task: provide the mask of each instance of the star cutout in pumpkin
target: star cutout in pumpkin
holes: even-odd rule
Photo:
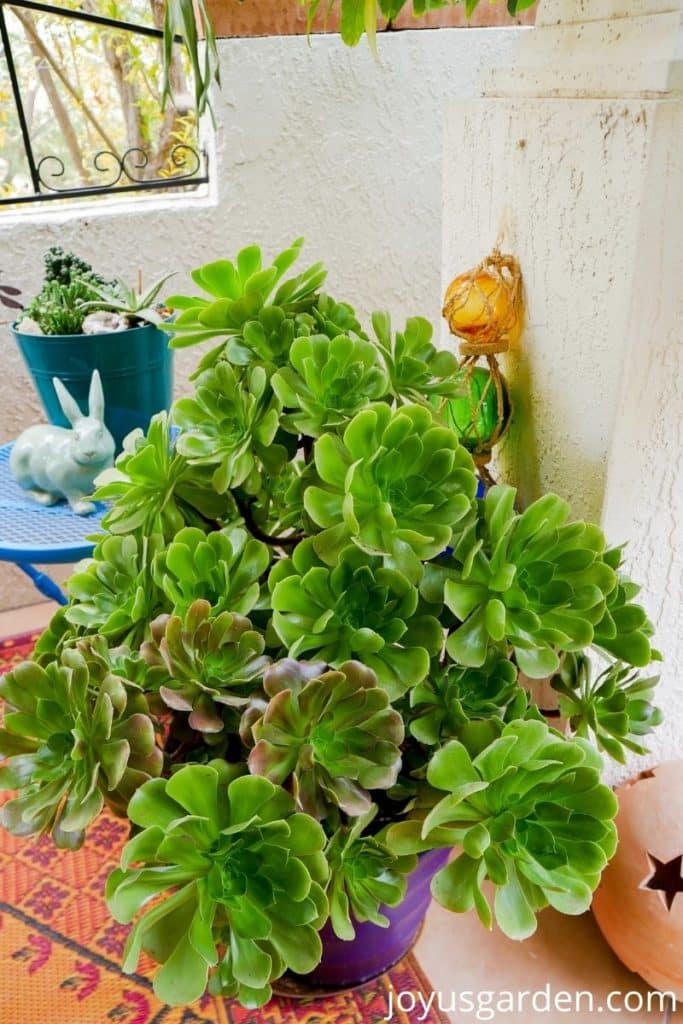
[[[648,852],[648,857],[653,871],[652,875],[646,880],[643,887],[663,893],[663,897],[668,911],[672,908],[676,895],[683,892],[683,879],[682,875],[683,855],[679,855],[669,862],[660,861],[657,857]]]

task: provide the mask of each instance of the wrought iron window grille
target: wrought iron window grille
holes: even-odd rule
[[[85,11],[62,8],[35,0],[0,0],[0,41],[6,64],[33,193],[0,196],[0,205],[15,205],[70,198],[83,198],[155,191],[184,191],[208,183],[208,156],[205,150],[200,150],[184,142],[176,144],[169,153],[171,163],[187,171],[183,174],[148,179],[141,176],[149,161],[149,155],[143,148],[131,147],[118,153],[109,149],[98,150],[91,158],[92,170],[104,178],[104,183],[77,187],[60,187],[60,179],[65,175],[65,166],[61,157],[50,154],[37,157],[34,150],[23,101],[11,39],[6,20],[6,8],[19,8],[88,23],[105,28],[111,28],[136,35],[162,40],[163,32],[155,27],[132,23]],[[174,41],[182,43],[182,37],[176,36]]]

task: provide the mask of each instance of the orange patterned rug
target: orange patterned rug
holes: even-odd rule
[[[154,997],[150,977],[154,966],[142,960],[139,974],[122,975],[119,966],[128,928],[110,919],[103,898],[105,878],[119,859],[119,851],[127,837],[126,823],[106,814],[95,823],[83,848],[79,852],[56,851],[47,836],[33,841],[15,839],[0,829],[0,1024],[260,1024],[380,1024],[387,1015],[390,989],[428,994],[430,986],[412,953],[385,975],[355,991],[303,1002],[278,997],[259,1011],[247,1011],[232,1001],[207,997],[187,1009],[164,1006]],[[0,641],[0,673],[29,656],[36,638],[35,634]],[[425,1018],[418,999],[414,1013],[395,1012],[397,1024],[443,1024],[447,1019],[435,1009]]]

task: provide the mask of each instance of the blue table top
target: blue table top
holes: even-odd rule
[[[95,512],[87,516],[76,516],[65,502],[49,507],[41,506],[26,495],[13,478],[9,469],[9,457],[12,447],[10,443],[0,447],[0,560],[27,563],[52,564],[73,562],[90,555],[94,545],[88,538],[100,532],[100,521],[106,510],[106,505],[98,502]]]

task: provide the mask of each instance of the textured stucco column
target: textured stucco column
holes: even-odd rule
[[[518,484],[524,502],[551,488],[571,499],[577,513],[602,520],[611,541],[628,543],[626,561],[633,576],[644,583],[643,599],[658,627],[657,642],[665,657],[661,700],[669,720],[652,742],[652,761],[683,754],[683,462],[683,391],[681,327],[683,308],[683,108],[681,63],[681,0],[541,0],[536,27],[522,34],[509,66],[493,69],[482,78],[482,99],[448,105],[444,155],[444,281],[478,261],[504,231],[504,242],[520,259],[526,283],[527,328],[518,349],[505,361],[516,407],[515,423],[499,457],[499,474]]]
[[[657,627],[656,641],[663,654],[661,699],[666,718],[652,746],[661,757],[683,757],[683,102],[660,106],[641,201],[641,222],[635,256],[621,379],[609,458],[602,524],[609,536],[628,540],[628,560],[634,576],[643,583],[643,598]]]

